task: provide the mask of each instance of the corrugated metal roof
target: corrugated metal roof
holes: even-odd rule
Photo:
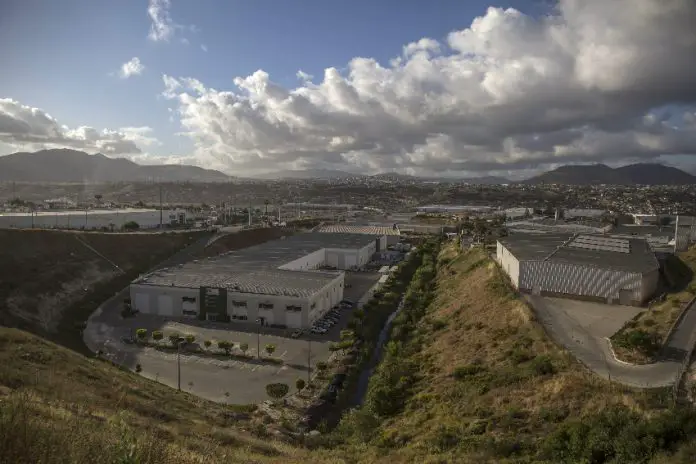
[[[386,235],[400,235],[399,230],[386,226],[376,226],[342,225],[326,225],[319,228],[317,232],[326,233],[357,234]]]
[[[213,258],[193,261],[182,265],[161,269],[136,279],[133,283],[147,285],[170,286],[185,288],[216,287],[247,293],[308,297],[322,288],[338,276],[341,272],[323,271],[298,271],[277,269],[281,266],[324,248],[353,249],[362,248],[374,241],[376,237],[360,234],[303,233],[230,252]]]
[[[634,272],[647,272],[657,269],[659,265],[653,252],[645,239],[631,238],[614,238],[601,235],[582,235],[577,237],[566,234],[515,234],[499,240],[518,260],[537,261],[548,261],[561,262]]]

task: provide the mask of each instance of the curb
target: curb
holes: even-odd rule
[[[616,356],[611,339],[608,337],[604,337],[607,343],[612,357],[614,361],[620,364],[628,366],[635,367],[641,366],[641,364],[638,364],[627,362],[620,359]],[[647,365],[656,364],[655,362],[651,362],[653,363],[642,364],[643,365]]]
[[[662,351],[667,346],[670,339],[679,324],[696,300],[696,295],[690,299],[685,306],[681,310],[679,314],[675,320],[666,334],[664,340],[663,345],[661,349]]]

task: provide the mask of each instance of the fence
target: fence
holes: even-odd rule
[[[673,389],[673,403],[676,404],[678,400],[680,388],[681,388],[682,378],[688,369],[692,357],[696,346],[696,331],[691,334],[688,345],[689,347],[676,374]],[[688,307],[690,307],[696,301],[696,297],[692,299]]]

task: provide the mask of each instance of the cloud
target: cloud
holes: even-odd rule
[[[0,99],[0,142],[12,146],[18,150],[35,150],[47,148],[70,148],[93,153],[100,152],[106,155],[115,155],[142,154],[141,146],[153,146],[161,144],[158,140],[152,136],[152,130],[148,127],[128,127],[115,130],[104,129],[100,131],[91,127],[83,126],[72,129],[64,125],[60,125],[56,119],[40,109],[24,105],[12,99]]]
[[[140,75],[144,71],[145,67],[140,61],[139,57],[133,57],[132,59],[122,65],[119,73],[120,77],[126,79],[130,77]]]
[[[665,154],[696,154],[696,130],[692,120],[670,110],[672,104],[686,105],[691,115],[696,98],[696,66],[692,66],[696,50],[696,2],[687,0],[560,0],[552,14],[541,18],[529,17],[514,9],[490,8],[467,27],[449,34],[444,42],[425,37],[406,46],[387,66],[369,58],[353,58],[343,73],[332,67],[325,70],[322,82],[313,83],[308,74],[300,71],[301,86],[291,89],[281,87],[263,70],[233,81],[236,87],[226,91],[210,88],[195,79],[164,76],[165,97],[173,100],[184,134],[191,138],[201,156],[213,156],[234,170],[251,170],[269,166],[307,164],[353,168],[366,171],[395,170],[426,172],[528,169],[555,163],[652,159]]]
[[[155,42],[168,42],[180,31],[187,31],[191,33],[196,33],[200,30],[194,25],[184,25],[176,23],[172,18],[170,13],[171,5],[171,0],[149,0],[147,11],[151,21],[150,30],[148,36],[149,39]],[[187,37],[180,37],[179,42],[187,46],[190,42]]]
[[[203,52],[208,52],[208,48],[205,44],[201,44],[200,47]]]

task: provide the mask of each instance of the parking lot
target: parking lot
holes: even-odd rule
[[[196,337],[195,343],[205,350],[203,342],[208,339],[214,342],[210,349],[217,350],[216,341],[228,341],[236,344],[233,353],[241,354],[238,348],[241,343],[246,343],[249,348],[246,353],[254,358],[249,360],[228,359],[198,354],[184,350],[181,355],[181,389],[214,401],[240,404],[257,403],[267,399],[265,388],[268,383],[281,382],[290,385],[292,392],[297,378],[307,379],[308,363],[314,368],[317,362],[328,360],[330,353],[329,346],[331,342],[339,340],[341,331],[350,319],[352,310],[342,310],[340,321],[325,334],[303,334],[297,338],[290,338],[291,330],[262,328],[255,324],[231,323],[218,323],[194,320],[168,320],[159,316],[141,314],[129,319],[119,318],[122,297],[117,297],[110,303],[104,305],[91,317],[84,335],[86,344],[94,351],[100,350],[111,359],[132,369],[139,363],[142,369],[142,375],[175,388],[179,385],[176,353],[149,347],[145,348],[123,343],[121,338],[132,337],[136,329],[161,330],[166,336],[171,333],[190,334]],[[346,274],[344,298],[357,302],[380,278],[378,273],[357,272]],[[281,360],[282,364],[255,359],[259,350],[264,353],[266,344],[276,345],[273,357]]]

